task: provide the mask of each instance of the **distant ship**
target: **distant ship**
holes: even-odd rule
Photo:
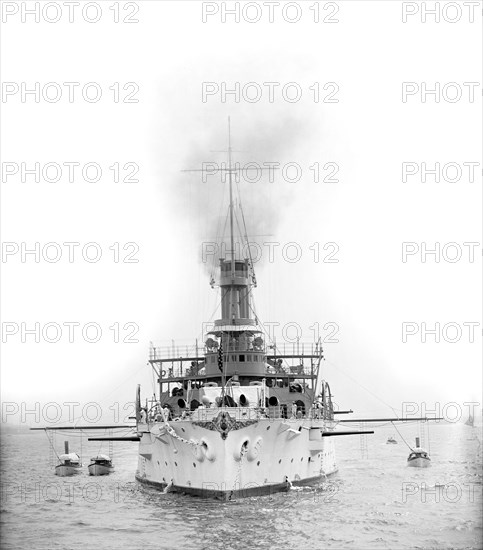
[[[465,425],[467,425],[473,427],[474,425],[474,416],[470,414],[469,415],[469,416],[465,423]]]

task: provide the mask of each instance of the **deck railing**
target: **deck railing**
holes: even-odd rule
[[[217,417],[221,410],[228,413],[233,418],[238,421],[242,420],[277,419],[283,419],[289,423],[295,423],[301,420],[331,420],[331,411],[329,410],[310,408],[303,414],[300,410],[294,417],[289,410],[288,412],[281,406],[273,407],[226,407],[222,408],[216,407],[200,407],[193,411],[186,410],[182,411],[171,411],[170,416],[170,420],[190,419],[192,421],[212,421]],[[148,415],[148,421],[153,422],[164,422],[162,415],[155,413],[161,409],[161,405],[157,402],[151,400],[147,409],[151,412]]]
[[[184,364],[180,364],[174,360],[173,363],[164,364],[160,371],[161,377],[162,379],[204,376],[206,371],[204,364],[200,366]],[[280,366],[274,367],[266,364],[264,373],[268,375],[271,378],[279,378],[282,380],[283,378],[301,376],[314,376],[316,373],[316,368],[310,365],[286,366]]]
[[[321,345],[313,341],[305,341],[299,340],[295,342],[276,342],[275,344],[267,346],[267,355],[272,356],[290,355],[299,356],[319,356],[322,352]]]
[[[322,350],[319,344],[312,342],[299,341],[295,342],[282,342],[270,345],[256,346],[251,342],[238,342],[234,344],[226,343],[223,346],[223,353],[240,352],[246,351],[265,354],[271,357],[284,356],[293,356],[297,357],[312,356],[321,356]],[[201,358],[208,353],[217,353],[218,347],[208,348],[203,344],[179,344],[173,343],[160,346],[150,345],[149,356],[149,360],[160,360],[183,361],[195,358]]]
[[[149,360],[171,359],[174,361],[190,358],[202,358],[206,352],[206,349],[204,345],[181,345],[173,343],[171,345],[167,344],[163,346],[150,346],[149,351]]]

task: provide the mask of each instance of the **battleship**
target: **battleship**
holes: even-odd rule
[[[219,317],[204,338],[204,344],[179,348],[174,345],[164,348],[151,345],[149,361],[157,379],[159,395],[142,403],[139,386],[136,397],[136,429],[139,440],[139,457],[136,480],[163,490],[224,499],[243,496],[262,495],[287,490],[293,485],[315,482],[337,471],[334,436],[374,433],[368,430],[344,431],[337,430],[330,386],[322,377],[323,350],[321,340],[280,346],[267,340],[252,303],[253,291],[257,284],[249,246],[237,246],[239,239],[248,240],[241,199],[237,196],[236,207],[241,213],[236,217],[233,179],[237,170],[232,163],[232,148],[229,128],[226,170],[229,188],[227,219],[229,228],[227,257],[217,258],[218,274],[209,281],[212,287],[218,286],[221,300]],[[243,230],[235,237],[234,224],[242,220]],[[241,249],[248,252],[244,258],[240,253]]]
[[[138,462],[135,478],[138,482],[161,490],[224,500],[288,491],[292,486],[314,484],[338,471],[334,441],[341,436],[374,434],[373,430],[364,429],[365,423],[440,420],[442,418],[386,418],[342,419],[337,415],[351,414],[353,410],[336,410],[328,381],[323,378],[322,363],[325,357],[321,339],[310,342],[279,343],[269,338],[254,308],[253,295],[257,284],[241,199],[237,197],[235,206],[233,178],[240,169],[233,165],[230,124],[228,119],[228,163],[218,170],[228,176],[229,196],[226,223],[228,235],[221,235],[221,241],[227,238],[226,257],[214,258],[217,263],[209,281],[212,288],[219,287],[220,297],[219,317],[205,336],[201,346],[196,339],[193,346],[150,346],[149,363],[155,375],[156,390],[152,397],[142,400],[140,384],[136,388],[134,425],[89,426],[52,426],[30,429],[57,430],[110,430],[110,436],[88,437],[88,441],[130,441],[139,443]],[[130,428],[130,435],[112,435],[112,430]],[[235,221],[239,232],[235,237]]]

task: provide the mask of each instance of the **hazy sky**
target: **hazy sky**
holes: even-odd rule
[[[202,243],[215,236],[224,188],[217,176],[203,183],[197,175],[180,173],[181,169],[198,168],[202,162],[222,162],[223,154],[209,152],[226,148],[227,117],[231,115],[233,147],[244,151],[235,157],[241,162],[297,163],[303,172],[299,182],[290,183],[277,173],[275,182],[240,183],[247,225],[258,241],[277,242],[273,260],[257,263],[258,288],[255,297],[260,320],[282,324],[275,332],[279,343],[285,323],[298,322],[304,340],[313,337],[313,323],[338,325],[338,343],[325,343],[324,377],[330,382],[337,403],[343,408],[386,414],[404,402],[435,404],[481,400],[481,163],[472,184],[464,171],[459,181],[422,182],[419,174],[402,181],[402,163],[452,163],[481,162],[481,29],[465,15],[457,23],[422,21],[418,15],[401,22],[401,2],[339,2],[338,23],[316,23],[308,2],[300,2],[301,21],[291,24],[276,13],[272,24],[265,11],[259,23],[222,21],[219,13],[202,22],[202,2],[140,1],[137,24],[114,23],[105,3],[100,22],[69,21],[22,23],[19,14],[2,27],[3,80],[21,84],[79,82],[74,102],[69,103],[65,86],[62,100],[52,103],[12,94],[2,105],[3,129],[2,162],[100,164],[103,178],[93,184],[78,177],[70,184],[66,168],[59,183],[21,181],[19,173],[4,180],[2,192],[2,241],[32,248],[35,242],[62,244],[63,257],[55,263],[14,254],[3,258],[2,320],[20,328],[3,343],[1,378],[3,403],[98,402],[107,407],[133,399],[136,383],[142,383],[144,397],[152,393],[152,377],[147,362],[149,342],[202,341],[201,323],[211,318],[219,299],[200,260]],[[21,324],[31,329],[35,323],[80,323],[71,344],[66,326],[58,343],[21,339]],[[402,101],[402,82],[459,84],[444,93],[463,92],[459,102],[415,94]],[[258,102],[215,94],[202,98],[203,81],[230,88],[254,81],[264,92]],[[337,163],[339,182],[314,182],[313,164]],[[112,165],[138,164],[137,182],[114,183]],[[88,82],[97,82],[104,94],[97,103],[86,102],[78,91]],[[79,333],[86,323],[96,323],[103,331],[98,343],[87,343]],[[432,336],[422,343],[420,327],[424,321],[429,329],[451,323],[437,344]],[[99,262],[85,262],[79,250],[92,241],[103,254]],[[295,241],[303,254],[297,263],[285,260],[280,250]],[[297,103],[284,99],[280,90],[291,81],[303,92]],[[432,256],[421,262],[422,245],[445,248],[437,264]],[[319,243],[321,260],[337,247],[336,263],[314,262],[313,243]],[[321,99],[337,88],[336,103],[314,102],[314,83],[318,83]],[[123,340],[135,325],[137,343],[114,343],[116,325]],[[118,82],[121,99],[134,90],[137,103],[113,102]],[[138,263],[113,262],[118,242],[122,259],[131,251]],[[416,252],[402,261],[403,242],[417,243]],[[80,243],[71,264],[64,242]],[[402,341],[403,322],[419,332]],[[472,103],[465,82],[479,82]],[[270,103],[266,81],[279,83]],[[472,343],[467,323],[477,323]],[[461,338],[452,344],[453,331],[461,328]],[[477,244],[471,261],[468,242]],[[461,250],[460,261],[446,261]]]

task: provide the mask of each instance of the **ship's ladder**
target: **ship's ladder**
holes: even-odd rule
[[[423,449],[427,449],[427,431],[429,428],[429,424],[425,426],[425,423],[420,423],[419,427],[420,445]]]
[[[55,454],[55,431],[46,431],[47,436],[49,440],[50,445],[49,446],[49,466],[52,467],[57,463]]]

